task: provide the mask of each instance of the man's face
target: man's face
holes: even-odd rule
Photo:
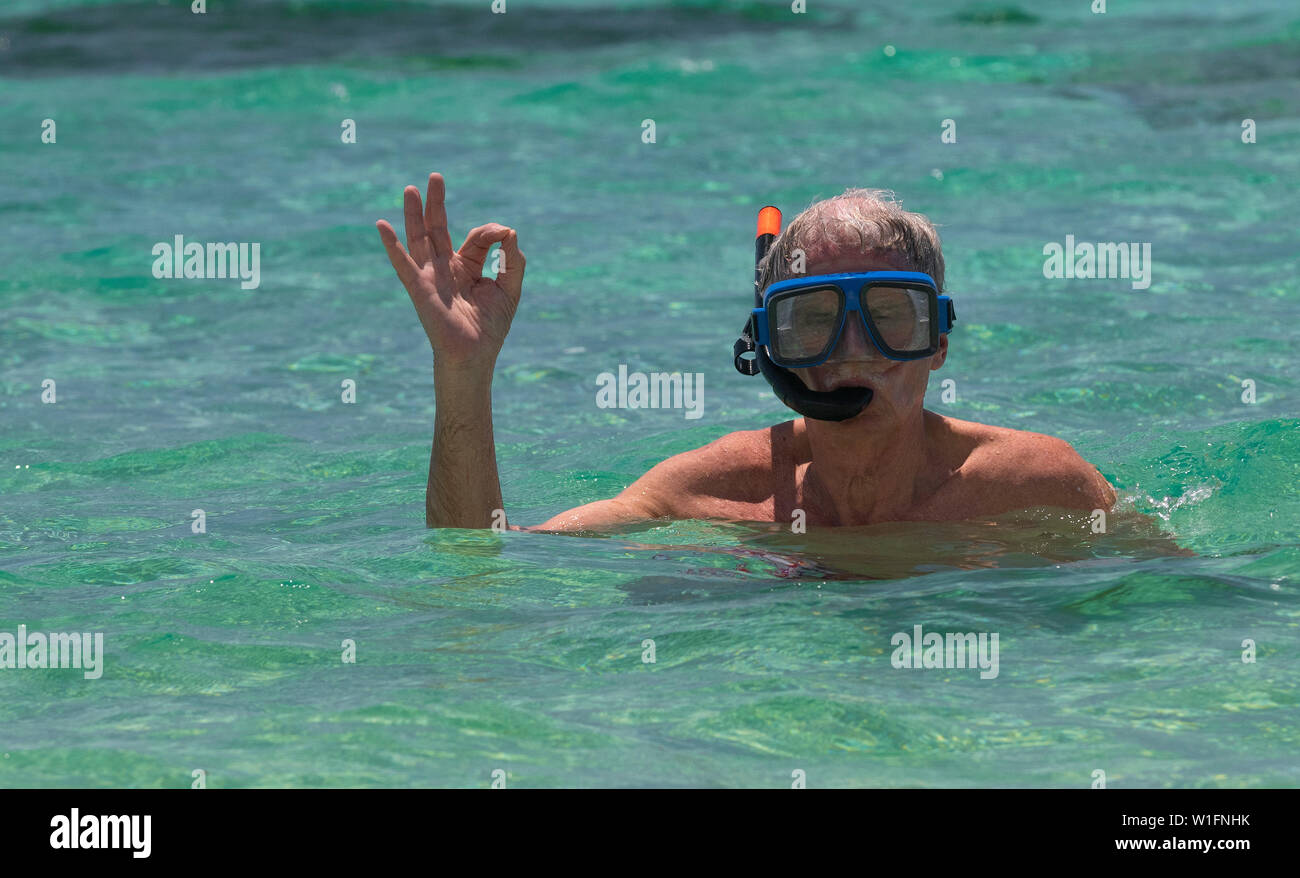
[[[874,391],[873,400],[865,411],[846,424],[868,415],[872,420],[897,419],[922,407],[930,371],[938,369],[945,361],[948,341],[946,334],[940,336],[940,349],[931,357],[909,361],[897,361],[886,358],[875,347],[857,315],[849,315],[839,341],[826,362],[817,367],[791,369],[813,391],[829,391],[848,386],[868,386]],[[898,254],[876,250],[865,255],[855,247],[852,253],[844,250],[807,254],[806,275],[815,275],[852,272],[913,270]]]

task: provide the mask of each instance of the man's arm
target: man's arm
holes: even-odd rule
[[[405,249],[390,224],[381,220],[376,224],[389,259],[412,300],[433,350],[436,415],[426,492],[426,524],[430,527],[486,528],[503,522],[504,512],[495,451],[491,405],[491,381],[497,358],[519,305],[526,262],[513,229],[492,223],[471,230],[460,250],[452,250],[445,208],[445,182],[440,174],[431,173],[423,206],[417,189],[411,185],[404,190]],[[579,506],[527,531],[581,531],[689,514],[699,473],[724,468],[731,455],[720,442],[662,461],[615,498]],[[495,279],[481,276],[485,260],[493,243],[500,243],[505,263]]]
[[[445,208],[445,181],[436,173],[430,175],[424,204],[415,186],[404,191],[406,249],[387,222],[376,223],[389,259],[411,298],[433,350],[436,413],[426,492],[426,524],[430,527],[487,528],[502,521],[504,511],[495,451],[491,405],[491,383],[496,360],[520,301],[525,264],[514,229],[491,223],[471,230],[460,250],[452,250]],[[660,463],[615,498],[587,504],[561,514],[530,530],[557,531],[591,530],[670,516],[676,511],[672,499],[685,482],[684,454]],[[485,260],[493,243],[501,243],[505,266],[494,279],[481,276]]]
[[[433,527],[484,528],[491,526],[496,509],[504,512],[495,451],[491,406],[491,373],[439,374],[435,371],[435,422],[426,493],[426,526]]]
[[[424,206],[417,188],[408,185],[403,195],[407,245],[404,249],[391,225],[381,220],[376,224],[390,261],[412,300],[434,353],[435,425],[426,495],[426,524],[431,527],[487,528],[493,524],[495,510],[503,509],[492,427],[490,389],[495,363],[519,304],[525,261],[514,230],[494,222],[472,230],[459,250],[452,249],[445,209],[445,182],[440,174],[430,174]],[[505,264],[494,279],[482,276],[485,259],[493,243],[500,243]]]
[[[665,477],[664,464],[659,464],[614,498],[592,502],[556,515],[541,525],[522,529],[531,531],[554,532],[591,531],[622,525],[675,517],[669,498],[671,494],[671,480]]]
[[[723,518],[746,519],[761,517],[764,498],[770,495],[767,486],[770,481],[754,463],[756,446],[762,452],[756,456],[765,461],[771,458],[768,430],[732,432],[695,449],[674,455],[657,464],[615,498],[591,503],[567,511],[530,530],[543,531],[597,530],[601,528],[654,520],[676,520],[692,518]]]

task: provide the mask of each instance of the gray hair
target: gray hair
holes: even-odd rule
[[[808,251],[825,246],[860,249],[864,256],[873,251],[894,253],[905,260],[910,270],[924,272],[934,279],[940,292],[944,291],[944,264],[939,236],[935,226],[922,214],[904,211],[892,190],[851,188],[841,194],[812,204],[798,215],[781,232],[759,265],[760,277],[759,288],[764,289],[771,284],[795,276],[790,264],[796,250]]]

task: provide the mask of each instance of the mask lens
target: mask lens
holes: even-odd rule
[[[815,359],[822,355],[832,339],[841,319],[842,295],[837,287],[825,287],[781,296],[770,303],[768,309],[771,316],[770,333],[770,348],[776,360],[786,362]]]
[[[926,291],[902,287],[872,286],[865,291],[865,307],[882,342],[896,354],[910,354],[928,352],[932,346],[931,335],[932,317],[930,297]]]

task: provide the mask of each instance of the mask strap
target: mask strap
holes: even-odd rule
[[[752,331],[752,317],[744,326],[739,337],[733,345],[733,363],[738,372],[747,376],[758,374],[759,368],[757,357],[747,358],[743,354],[758,353]]]

